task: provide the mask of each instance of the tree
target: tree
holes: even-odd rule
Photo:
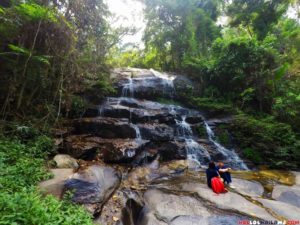
[[[242,25],[246,27],[248,31],[251,36],[257,35],[257,38],[260,40],[264,39],[267,35],[272,26],[277,23],[280,18],[287,10],[291,2],[290,0],[254,0],[256,1],[248,0],[233,0],[227,7],[227,15],[231,18],[230,22],[231,26],[237,26]]]
[[[170,0],[166,1],[157,0],[153,1],[149,1],[145,0],[146,10],[145,9],[146,14],[147,26],[144,37],[144,40],[146,44],[146,51],[152,52],[157,50],[157,61],[160,62],[161,68],[168,70],[181,70],[183,60],[192,57],[206,56],[211,44],[215,38],[219,36],[219,27],[214,23],[219,14],[219,6],[218,1],[199,1],[195,0],[191,1],[183,1],[179,0],[173,1]]]

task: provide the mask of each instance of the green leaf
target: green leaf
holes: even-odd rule
[[[17,53],[28,55],[30,54],[30,51],[27,49],[23,47],[18,46],[11,44],[9,44],[8,47],[13,51]]]
[[[42,63],[49,65],[50,65],[50,63],[48,59],[49,58],[51,57],[43,55],[42,55],[40,56],[35,56],[34,55],[33,60],[35,60]]]
[[[1,6],[0,8],[0,14],[4,14],[5,12],[3,8]]]
[[[280,80],[286,73],[289,67],[289,65],[290,64],[286,63],[285,64],[278,68],[275,72],[275,80]]]

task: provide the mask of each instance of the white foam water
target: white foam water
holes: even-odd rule
[[[206,130],[209,140],[215,146],[217,151],[218,151],[229,160],[236,165],[239,169],[248,170],[250,170],[249,169],[245,163],[243,161],[237,154],[233,149],[230,150],[226,148],[216,141],[214,132],[213,131],[206,121],[204,122]]]

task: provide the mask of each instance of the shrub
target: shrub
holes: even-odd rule
[[[211,116],[224,115],[222,116],[227,115],[235,113],[236,111],[233,106],[229,103],[228,103],[218,100],[210,98],[192,97],[187,101],[189,102],[188,104],[198,110],[206,112]]]
[[[42,197],[36,189],[32,188],[23,188],[21,191],[13,193],[1,192],[0,195],[0,224],[7,225],[15,224],[40,225],[68,224],[73,225],[79,225],[84,224],[88,225],[93,224],[89,214],[87,214],[83,208],[71,204],[63,201],[60,201],[55,198],[51,196]]]
[[[50,178],[51,175],[47,172],[45,165],[45,160],[53,149],[53,142],[48,136],[39,136],[23,144],[18,140],[0,139],[0,190],[0,224],[26,224],[43,225],[50,224],[71,224],[93,224],[89,215],[83,208],[64,201],[60,201],[51,196],[43,197],[36,188],[37,183],[43,180]]]
[[[276,121],[273,117],[255,118],[245,114],[241,114],[236,116],[233,122],[229,127],[229,131],[231,132],[235,140],[243,150],[246,157],[255,162],[263,164],[268,164],[276,168],[300,168],[299,158],[300,152],[298,137],[293,131],[290,125]],[[262,161],[258,158],[264,159]]]

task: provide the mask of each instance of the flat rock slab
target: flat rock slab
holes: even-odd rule
[[[235,191],[244,195],[247,195],[253,197],[258,197],[263,195],[264,189],[262,185],[258,182],[254,181],[250,181],[236,178],[233,178],[232,181],[233,181],[232,183],[235,187]]]
[[[144,214],[142,220],[140,221],[140,225],[169,225],[163,221],[158,220],[155,216],[154,213],[155,212],[148,212]]]
[[[171,225],[237,225],[242,219],[241,217],[233,216],[224,216],[219,215],[215,216],[208,217],[196,216],[181,216],[174,219],[170,224]]]
[[[59,198],[61,197],[63,192],[64,186],[65,181],[74,174],[73,171],[73,169],[51,169],[51,174],[52,172],[54,176],[52,179],[45,181],[42,182],[38,185],[41,191],[46,194],[50,194],[55,196]]]
[[[255,200],[257,200],[263,204],[264,206],[265,207],[270,209],[275,213],[280,216],[283,217],[288,220],[300,220],[300,208],[297,207],[283,202],[273,200],[258,198]]]
[[[298,185],[290,186],[280,185],[276,185],[273,190],[272,194],[272,198],[276,199],[277,201],[281,201],[300,208],[300,186]]]
[[[271,215],[264,209],[260,207],[249,201],[240,195],[232,192],[227,192],[229,193],[217,195],[210,189],[205,185],[196,183],[187,183],[183,185],[183,189],[187,191],[196,192],[200,197],[209,201],[215,204],[217,208],[221,209],[230,210],[246,215],[252,217],[256,217],[260,219],[269,220],[274,220],[275,218]]]
[[[146,207],[153,211],[157,218],[168,223],[169,223],[176,217],[185,215],[186,216],[194,216],[196,215],[206,217],[211,216],[211,214],[205,206],[200,202],[194,198],[187,196],[183,196],[171,194],[168,194],[156,189],[146,191],[144,195],[144,199],[146,204]]]

